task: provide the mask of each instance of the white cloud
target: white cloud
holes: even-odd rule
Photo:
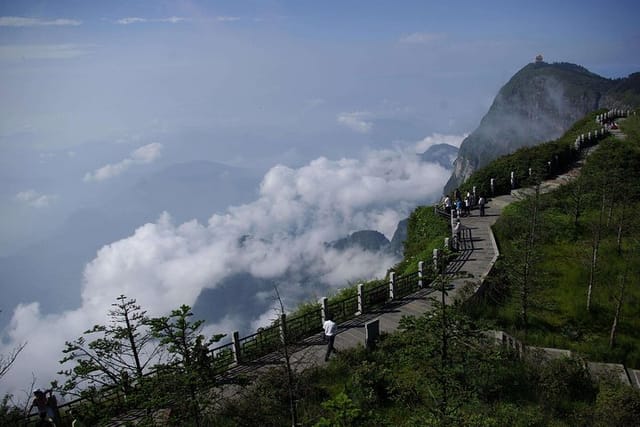
[[[166,18],[158,19],[157,22],[163,22],[176,24],[175,23],[185,22],[189,21],[189,19],[184,17],[180,17],[172,16],[168,18]]]
[[[444,34],[440,33],[435,33],[415,32],[401,37],[400,42],[410,44],[429,44],[436,41],[444,39]]]
[[[190,22],[194,21],[194,19],[186,17],[171,16],[166,18],[156,18],[134,17],[127,17],[119,19],[115,21],[116,24],[125,25],[137,24],[146,23],[169,23],[174,24],[181,23]],[[218,16],[211,18],[197,21],[214,22],[233,22],[238,21],[242,18],[235,16]]]
[[[188,22],[192,19],[183,17],[172,16],[167,18],[154,18],[132,17],[126,17],[115,21],[116,24],[125,25],[137,24],[142,23],[169,23],[174,24],[184,22]]]
[[[53,19],[51,20],[35,18],[18,17],[14,16],[4,16],[0,18],[0,27],[23,27],[46,26],[77,26],[82,24],[82,21],[71,19]]]
[[[318,289],[333,289],[373,277],[381,277],[397,259],[394,255],[351,249],[340,252],[324,244],[363,229],[377,229],[391,238],[398,222],[409,214],[414,206],[437,197],[448,176],[447,171],[437,165],[421,162],[411,146],[391,150],[370,151],[359,158],[328,159],[320,157],[297,169],[279,165],[268,171],[262,181],[258,198],[250,203],[229,208],[226,213],[212,215],[206,225],[193,220],[177,226],[165,212],[156,222],[140,226],[131,236],[104,246],[85,268],[81,294],[81,306],[74,310],[47,316],[40,313],[38,303],[21,305],[14,312],[10,327],[5,332],[3,351],[20,342],[29,341],[28,354],[20,358],[2,387],[14,391],[34,372],[44,385],[59,368],[56,363],[63,341],[79,336],[90,325],[104,322],[111,304],[120,293],[135,298],[152,315],[163,315],[183,303],[193,305],[203,289],[217,287],[227,278],[239,273],[249,273],[257,278],[277,280],[289,308],[297,302],[317,297]],[[226,318],[219,322],[220,327],[239,329],[239,325],[258,326],[273,319],[273,312],[268,310],[247,319]],[[144,146],[132,153],[127,161],[131,163],[155,159],[158,148]],[[270,306],[266,292],[256,292],[254,298]],[[307,281],[310,276],[316,279],[316,287],[311,290]],[[226,329],[218,332],[230,333],[233,329]]]
[[[121,174],[127,170],[132,166],[138,164],[146,164],[151,163],[161,156],[162,144],[158,143],[152,143],[141,147],[133,151],[130,156],[117,163],[104,165],[93,172],[85,173],[84,180],[85,182],[96,181],[103,181],[112,178]]]
[[[230,16],[219,16],[215,18],[216,21],[221,22],[234,22],[240,20],[240,17]]]
[[[4,45],[0,46],[0,60],[9,61],[35,59],[69,59],[87,55],[91,53],[93,45],[67,44],[26,45],[20,44],[19,43],[14,45]]]
[[[141,147],[137,149],[131,153],[131,157],[135,162],[142,163],[150,163],[154,161],[161,156],[162,144],[158,143],[152,143]]]
[[[48,207],[53,201],[57,199],[57,195],[49,195],[41,194],[34,190],[30,189],[16,194],[15,199],[31,207],[37,208],[41,208]]]
[[[371,114],[367,112],[353,112],[349,113],[343,113],[339,114],[337,120],[340,124],[344,125],[353,130],[359,133],[365,134],[370,132],[373,128],[373,122],[365,120],[371,117]]]
[[[123,18],[116,21],[117,24],[125,25],[148,22],[148,20],[144,18],[136,17],[125,17],[127,18]]]
[[[419,141],[415,144],[415,153],[422,153],[426,151],[430,146],[437,144],[448,144],[459,148],[462,142],[469,134],[457,135],[449,135],[436,133],[432,135],[424,138],[423,140]]]

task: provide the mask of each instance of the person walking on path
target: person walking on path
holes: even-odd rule
[[[456,217],[459,218],[462,216],[462,200],[459,198],[457,198],[455,204],[456,202]]]
[[[462,229],[461,223],[459,218],[457,218],[454,224],[453,231],[455,246],[455,250],[460,250],[461,244],[461,227]]]
[[[334,345],[335,340],[335,336],[337,332],[337,324],[333,320],[332,316],[328,316],[323,325],[325,340],[327,340],[327,349],[325,357],[325,361],[328,361],[331,352],[335,352]]]

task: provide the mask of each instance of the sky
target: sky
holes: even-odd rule
[[[635,1],[537,1],[205,1],[0,1],[0,269],[2,290],[0,354],[26,341],[26,350],[0,385],[0,391],[23,395],[33,376],[44,387],[58,368],[62,345],[95,323],[103,323],[109,306],[121,292],[137,300],[154,315],[165,314],[180,303],[195,304],[203,289],[220,290],[237,273],[282,283],[291,306],[362,279],[383,274],[397,258],[355,250],[339,254],[324,245],[360,229],[376,229],[391,238],[398,222],[416,205],[436,200],[451,171],[415,158],[434,143],[458,144],[477,126],[501,86],[540,52],[548,62],[573,62],[611,79],[640,71],[640,6]],[[254,290],[254,311],[230,310],[220,314],[208,328],[226,332],[259,326],[272,316],[272,302],[262,289]],[[312,290],[304,286],[309,273],[320,279]]]

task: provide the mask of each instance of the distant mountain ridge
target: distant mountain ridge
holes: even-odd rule
[[[359,249],[375,252],[389,249],[390,241],[381,233],[374,230],[361,230],[353,233],[346,237],[330,243],[329,246],[338,250],[344,250],[356,247],[361,248]]]
[[[435,144],[428,148],[421,156],[422,161],[438,164],[446,169],[452,169],[454,160],[455,160],[458,152],[458,148],[452,145],[444,143]]]
[[[447,193],[451,192],[476,170],[502,155],[510,153],[524,146],[530,146],[557,138],[563,134],[573,123],[589,112],[601,108],[635,108],[640,106],[640,73],[635,73],[624,79],[608,79],[593,73],[579,65],[567,63],[557,63],[535,62],[527,65],[517,72],[499,91],[486,115],[482,119],[480,124],[462,143],[455,161],[452,175],[443,190]]]

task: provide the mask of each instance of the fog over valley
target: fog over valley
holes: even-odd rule
[[[1,266],[3,277],[31,285],[25,289],[9,288],[3,301],[15,303],[10,323],[5,329],[8,347],[27,340],[35,354],[18,362],[7,378],[18,382],[33,366],[20,363],[25,360],[54,372],[57,362],[48,355],[67,339],[80,335],[87,325],[106,322],[106,314],[116,297],[122,294],[135,298],[152,315],[162,315],[182,304],[192,305],[199,316],[213,323],[218,332],[249,331],[266,324],[273,318],[273,285],[277,284],[289,308],[302,301],[314,300],[350,283],[383,275],[399,256],[387,251],[369,251],[356,247],[337,249],[327,244],[361,229],[378,230],[391,239],[399,222],[417,205],[434,201],[439,195],[450,171],[435,163],[423,161],[416,153],[417,146],[425,147],[424,140],[415,145],[383,150],[369,150],[360,158],[329,159],[320,157],[299,168],[276,165],[263,176],[258,187],[252,187],[246,171],[209,162],[197,161],[172,165],[139,180],[131,189],[115,196],[108,205],[74,212],[54,237],[11,256],[3,257]],[[136,219],[143,222],[155,209],[160,213],[147,223],[132,227]],[[437,135],[434,139],[460,143],[463,139]],[[203,220],[197,219],[206,210],[222,210]],[[230,203],[242,197],[254,199],[244,204]],[[133,231],[127,236],[117,236],[126,233],[128,223]],[[133,169],[137,161],[135,155],[129,158]],[[180,214],[173,218],[170,205]],[[166,210],[159,210],[163,203],[169,203]],[[230,204],[225,209],[215,203]],[[108,206],[122,206],[115,211]]]

